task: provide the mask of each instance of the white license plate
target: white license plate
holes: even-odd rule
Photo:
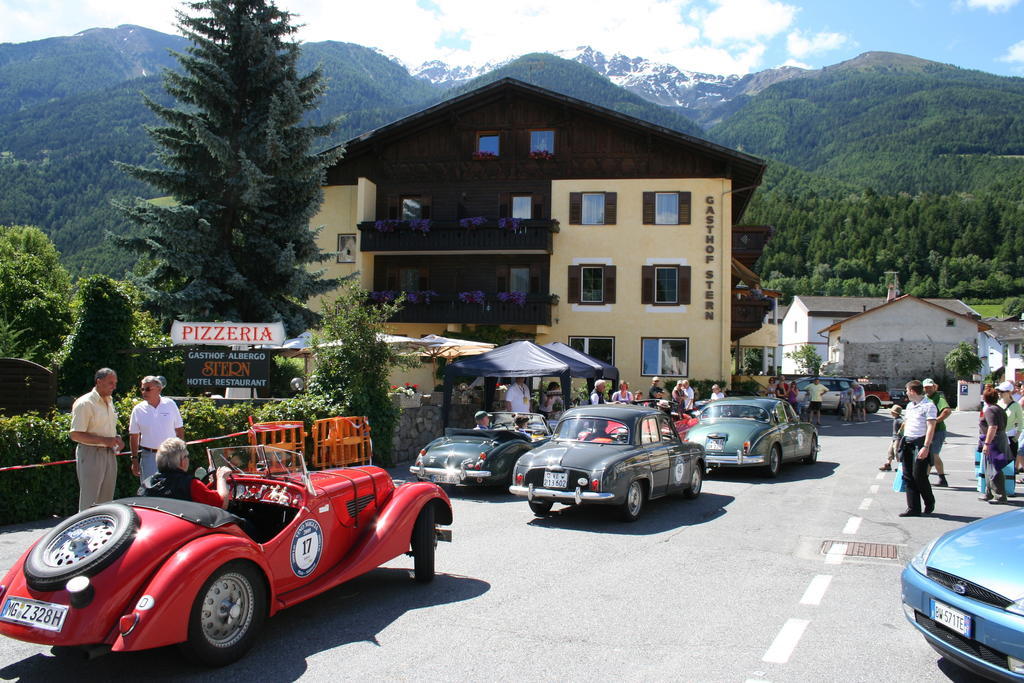
[[[456,484],[461,483],[462,479],[460,472],[448,472],[446,473],[430,475],[430,481],[437,483],[447,483]]]
[[[544,488],[565,488],[567,482],[568,472],[555,472],[545,471],[544,475],[543,484]]]
[[[720,440],[714,439],[707,439],[705,446],[706,450],[723,451],[724,449],[724,442]]]
[[[10,622],[22,624],[50,631],[58,632],[62,629],[68,610],[67,606],[11,596],[7,599],[0,614],[0,619]]]
[[[966,637],[971,637],[972,623],[972,618],[971,616],[935,600],[931,600],[931,615],[932,619]]]

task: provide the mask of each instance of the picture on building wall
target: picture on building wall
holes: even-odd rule
[[[688,339],[644,338],[642,342],[642,374],[652,376],[656,375],[665,376],[688,376]]]
[[[355,263],[356,236],[353,234],[338,234],[337,259],[337,263]]]

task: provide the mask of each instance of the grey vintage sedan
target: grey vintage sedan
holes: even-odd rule
[[[700,445],[682,441],[668,416],[659,410],[637,405],[593,405],[572,409],[563,414],[550,441],[522,455],[515,466],[510,493],[527,498],[534,514],[545,516],[556,502],[569,505],[594,504],[617,506],[624,521],[635,521],[640,515],[646,501],[675,493],[694,499],[701,492],[704,472],[704,449]]]

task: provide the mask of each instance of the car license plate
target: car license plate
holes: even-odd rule
[[[462,479],[461,474],[456,471],[439,474],[434,474],[430,475],[430,480],[435,483],[447,483],[456,484],[461,483]]]
[[[931,602],[931,615],[932,619],[966,637],[971,637],[972,618],[971,616],[933,599]]]
[[[58,632],[62,629],[68,610],[67,606],[11,596],[7,599],[0,614],[0,619],[10,622],[22,624],[50,631]]]
[[[722,440],[714,439],[706,439],[705,449],[709,451],[713,450],[716,451],[720,451],[724,450],[724,443]]]
[[[544,488],[565,488],[568,480],[568,472],[557,472],[545,471],[544,475],[543,484]]]

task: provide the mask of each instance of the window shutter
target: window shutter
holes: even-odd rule
[[[689,305],[691,302],[691,266],[677,266],[678,270],[678,303],[681,305]]]
[[[393,220],[399,218],[399,197],[396,195],[389,195],[387,201],[387,218]]]
[[[419,287],[420,291],[428,290],[430,289],[429,282],[429,269],[425,267],[420,267],[419,272]]]
[[[385,289],[390,290],[398,290],[398,274],[397,269],[393,268],[388,268],[386,278]]]
[[[420,195],[421,211],[421,219],[431,219],[431,195]]]
[[[605,200],[605,216],[604,225],[612,225],[616,224],[617,216],[617,192],[604,192]]]
[[[581,267],[577,265],[568,267],[568,282],[567,303],[579,303],[581,286]]]
[[[539,293],[541,290],[541,268],[540,264],[534,263],[530,265],[530,286],[529,293]]]
[[[509,265],[500,265],[495,268],[496,280],[496,287],[497,291],[508,291],[509,285]]]
[[[499,193],[499,217],[503,218],[511,216],[511,202],[510,193],[506,192]]]
[[[544,219],[545,215],[544,208],[546,197],[542,195],[535,195],[534,199],[532,215],[532,219]]]
[[[580,225],[582,222],[582,193],[576,192],[571,192],[569,198],[569,223],[572,225]]]
[[[678,224],[685,225],[691,224],[691,192],[678,192]]]
[[[641,304],[654,304],[654,290],[655,266],[642,266],[641,299]]]
[[[642,221],[643,225],[652,225],[656,222],[655,199],[655,192],[643,192],[643,198]]]
[[[612,265],[608,265],[603,267],[604,283],[604,303],[611,304],[616,303],[616,266]]]

